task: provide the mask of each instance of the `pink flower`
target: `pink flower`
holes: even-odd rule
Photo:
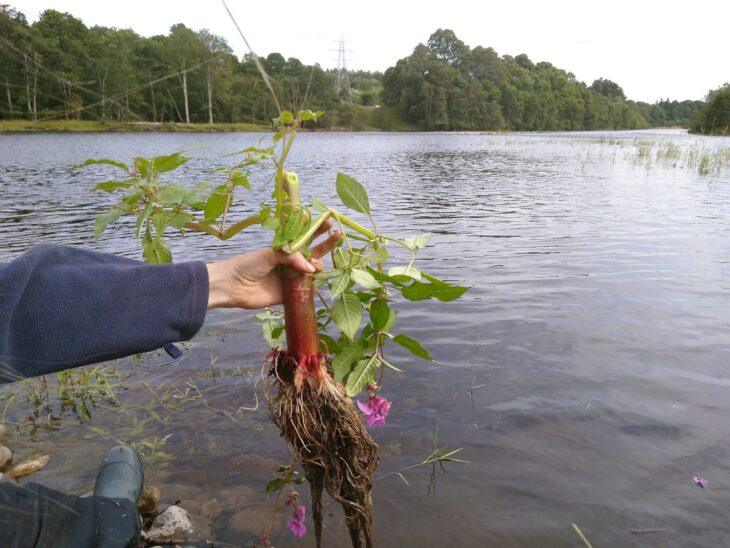
[[[694,483],[700,487],[703,488],[709,483],[704,477],[700,476],[694,476],[693,479]]]
[[[391,402],[383,398],[371,395],[366,404],[358,400],[357,404],[359,408],[366,416],[366,421],[369,426],[377,425],[378,426],[385,424],[385,420],[391,408]]]
[[[305,506],[296,506],[294,510],[294,514],[293,518],[289,519],[287,523],[287,527],[291,530],[294,535],[300,538],[306,534],[306,526],[304,522],[306,510]]]

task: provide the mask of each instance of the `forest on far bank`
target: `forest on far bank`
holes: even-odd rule
[[[722,108],[708,115],[709,102],[665,100],[650,104],[628,99],[619,84],[602,78],[589,85],[577,80],[573,74],[544,61],[535,63],[525,55],[499,55],[491,47],[467,47],[451,30],[437,29],[426,42],[384,72],[349,71],[349,94],[338,91],[336,71],[302,64],[298,59],[273,52],[261,58],[283,108],[294,111],[304,108],[327,111],[318,126],[323,128],[512,131],[623,129],[676,126],[717,133],[728,132]],[[195,31],[181,24],[174,25],[166,36],[141,37],[132,30],[87,26],[73,15],[48,9],[31,25],[20,11],[0,4],[0,119],[48,120],[53,119],[129,122],[224,123],[268,124],[279,112],[250,54],[238,59],[224,39],[205,30]],[[708,93],[708,100],[726,95],[721,89]]]

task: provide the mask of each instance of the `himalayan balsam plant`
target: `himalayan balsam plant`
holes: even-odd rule
[[[221,183],[188,186],[162,181],[167,175],[190,159],[179,153],[151,158],[135,157],[131,166],[109,158],[89,160],[77,167],[99,164],[114,166],[125,174],[121,179],[97,183],[95,190],[116,194],[121,199],[96,219],[95,230],[97,237],[112,222],[124,215],[136,216],[135,236],[141,240],[143,257],[147,263],[167,263],[173,258],[165,239],[174,233],[200,232],[225,241],[248,227],[259,226],[273,234],[272,248],[287,255],[299,251],[308,257],[310,241],[330,218],[343,234],[341,245],[332,251],[333,269],[313,275],[302,274],[289,267],[279,268],[284,298],[284,313],[268,310],[256,316],[262,322],[264,337],[271,348],[268,393],[270,415],[290,446],[311,487],[312,511],[318,547],[321,542],[322,490],[343,506],[353,546],[373,546],[371,486],[380,451],[364,427],[384,424],[392,403],[379,395],[384,368],[402,372],[384,357],[388,344],[398,344],[420,358],[431,360],[430,354],[417,339],[396,331],[395,295],[414,302],[431,298],[451,302],[468,290],[421,272],[416,265],[416,253],[427,245],[430,234],[401,239],[378,233],[365,188],[348,174],[337,174],[336,190],[343,206],[367,219],[370,228],[314,197],[305,205],[301,202],[298,176],[283,169],[297,130],[303,122],[315,122],[322,112],[300,111],[296,116],[286,111],[274,120],[275,132],[271,147],[251,147],[237,153],[238,163],[215,170]],[[240,189],[249,189],[251,167],[268,164],[274,169],[272,202],[261,203],[255,215],[232,221],[229,214]],[[281,476],[267,484],[266,490],[274,493],[301,481],[292,465],[280,468]],[[396,245],[408,251],[406,264],[391,265],[389,249]],[[298,505],[289,526],[296,535],[303,534],[304,511]],[[359,415],[352,399],[360,396],[356,403],[363,415]],[[315,295],[323,306],[315,308]]]

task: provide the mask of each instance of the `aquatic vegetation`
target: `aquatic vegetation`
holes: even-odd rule
[[[406,466],[380,476],[378,480],[393,475],[397,475],[406,485],[410,485],[405,476],[404,472],[427,465],[432,467],[428,489],[429,494],[435,493],[437,464],[441,472],[445,472],[445,465],[451,462],[468,463],[468,461],[454,457],[464,449],[461,448],[451,450],[446,446],[441,446],[438,441],[438,427],[430,435],[432,450],[430,454],[423,460],[412,465]]]
[[[583,533],[579,527],[574,523],[573,522],[572,526],[574,530],[580,538],[586,547],[587,548],[593,548],[591,543]]]
[[[635,164],[644,166],[648,170],[657,165],[670,168],[678,168],[692,170],[703,176],[716,176],[730,169],[730,147],[722,146],[709,147],[705,142],[696,142],[683,146],[671,141],[663,140],[636,139],[633,143],[633,151],[629,153],[629,159]]]
[[[174,455],[164,450],[164,448],[172,434],[163,436],[153,436],[147,437],[134,441],[130,441],[129,445],[135,449],[144,460],[145,465],[152,466],[162,469],[167,468],[171,462],[175,459]]]
[[[21,426],[28,426],[35,430],[41,428],[56,429],[61,425],[64,416],[74,416],[80,423],[92,419],[92,411],[101,405],[113,405],[117,403],[116,392],[124,386],[124,379],[114,364],[89,367],[64,371],[49,377],[44,376],[24,380],[0,395],[0,401],[6,400],[0,424],[11,423]]]

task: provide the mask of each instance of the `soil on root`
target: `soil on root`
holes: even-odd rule
[[[333,381],[328,372],[329,366],[325,357],[318,357],[322,375],[308,375],[299,388],[293,381],[292,370],[296,368],[296,362],[282,353],[275,358],[272,366],[273,386],[269,399],[270,416],[301,463],[310,486],[312,501],[312,509],[317,546],[321,546],[322,519],[322,489],[343,507],[353,547],[373,548],[372,529],[373,525],[371,496],[372,478],[380,458],[380,448],[370,437],[352,400],[345,393],[344,388]]]

